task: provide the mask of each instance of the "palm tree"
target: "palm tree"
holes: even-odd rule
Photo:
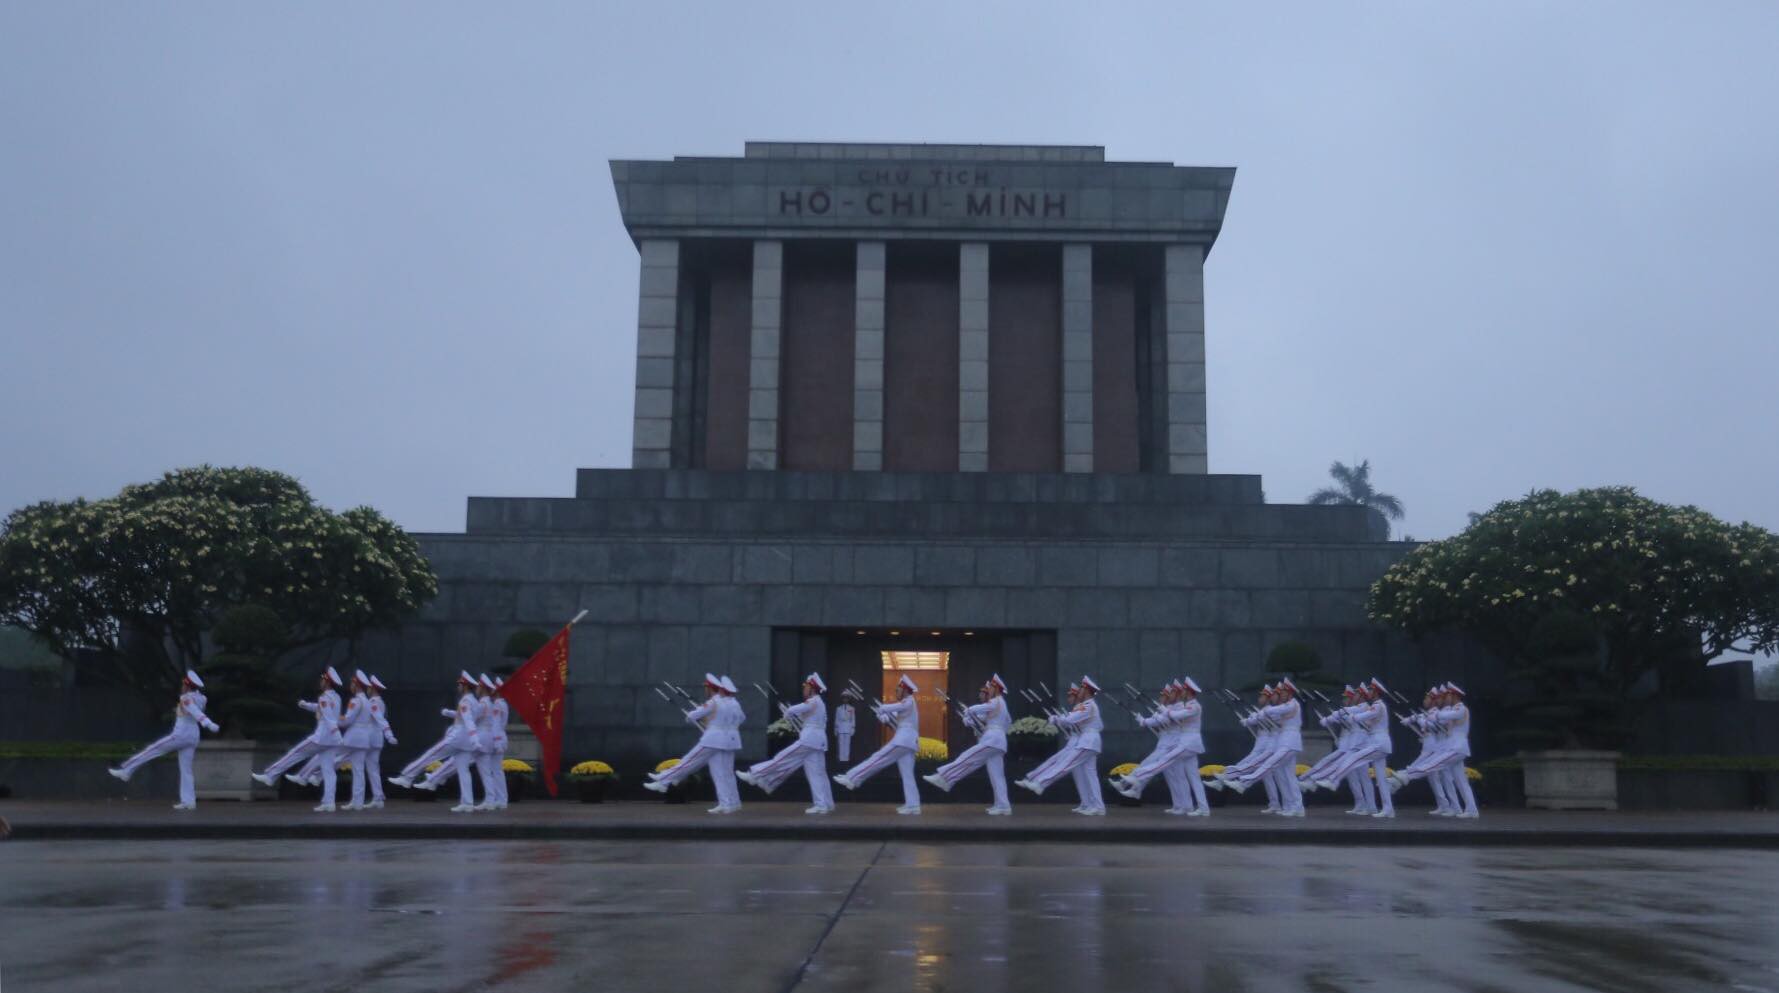
[[[1339,485],[1334,487],[1324,487],[1311,494],[1307,502],[1312,505],[1360,505],[1377,511],[1390,520],[1401,520],[1406,514],[1399,498],[1375,490],[1371,483],[1369,460],[1362,460],[1356,467],[1350,467],[1336,460],[1330,468],[1330,474]]]

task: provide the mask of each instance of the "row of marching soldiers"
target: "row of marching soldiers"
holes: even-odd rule
[[[331,665],[321,674],[316,699],[299,701],[298,706],[316,715],[314,731],[252,779],[264,785],[276,786],[279,775],[298,785],[320,785],[323,793],[316,812],[336,811],[337,771],[344,762],[352,774],[348,810],[382,808],[385,802],[380,763],[382,747],[397,744],[381,694],[387,689],[380,679],[359,669],[345,686],[350,697],[342,709],[340,675]],[[477,678],[460,671],[457,706],[440,712],[452,721],[441,739],[388,781],[404,787],[433,790],[455,777],[461,799],[454,812],[505,809],[508,799],[502,766],[506,749],[507,702],[498,693],[503,681],[485,674]],[[202,678],[192,670],[183,678],[173,731],[109,772],[126,783],[142,764],[168,752],[177,754],[180,772],[179,800],[174,809],[195,810],[195,791],[191,765],[202,728],[216,733],[221,728],[206,716]],[[471,769],[482,778],[484,802],[475,804]]]
[[[1267,813],[1302,817],[1304,791],[1347,787],[1356,799],[1350,813],[1394,818],[1393,792],[1415,779],[1427,778],[1433,786],[1440,816],[1477,817],[1476,802],[1465,776],[1469,723],[1461,689],[1450,682],[1429,690],[1418,713],[1396,716],[1421,739],[1422,753],[1408,768],[1391,773],[1385,763],[1391,751],[1389,692],[1377,678],[1345,689],[1342,707],[1315,716],[1337,739],[1334,751],[1299,777],[1304,711],[1297,686],[1288,678],[1262,689],[1257,707],[1236,715],[1255,740],[1248,756],[1216,773],[1207,785],[1240,793],[1259,782],[1268,794]],[[702,732],[696,745],[673,766],[653,773],[644,788],[662,793],[702,769],[709,768],[719,801],[709,812],[728,815],[742,808],[737,781],[771,793],[801,770],[814,801],[805,813],[822,816],[835,810],[827,769],[825,680],[814,672],[802,684],[802,702],[778,707],[797,730],[797,740],[770,758],[741,771],[734,769],[745,715],[729,676],[705,675],[706,700],[684,714]],[[1165,685],[1146,713],[1139,713],[1113,693],[1104,697],[1157,736],[1155,749],[1128,774],[1108,780],[1117,792],[1135,799],[1156,776],[1165,780],[1172,798],[1169,814],[1203,817],[1211,814],[1197,760],[1203,752],[1201,687],[1188,676]],[[1103,689],[1088,675],[1069,687],[1067,709],[1053,709],[1028,691],[1065,738],[1058,752],[1014,784],[1039,795],[1065,777],[1073,779],[1080,801],[1073,812],[1094,817],[1105,813],[1097,772],[1104,723],[1098,708]],[[989,815],[1011,814],[1004,765],[1010,716],[1006,683],[996,674],[979,691],[979,703],[967,707],[946,699],[977,737],[976,743],[923,780],[946,793],[974,771],[985,770],[993,792]],[[915,682],[903,675],[892,702],[874,701],[871,710],[895,731],[886,745],[831,780],[850,790],[893,766],[901,773],[904,801],[896,813],[918,816],[922,805],[914,771],[919,729]],[[1214,697],[1232,707],[1232,693]],[[856,683],[846,693],[863,700]],[[1141,696],[1128,687],[1133,703]]]

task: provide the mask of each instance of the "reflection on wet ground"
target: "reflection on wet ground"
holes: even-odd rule
[[[0,990],[415,990],[717,989],[726,991],[1269,990],[1659,991],[1779,989],[1779,853],[1623,849],[1480,849],[902,843],[898,842],[229,842],[9,843],[0,849]]]

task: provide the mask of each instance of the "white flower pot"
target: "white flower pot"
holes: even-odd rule
[[[1613,751],[1577,750],[1553,750],[1518,753],[1523,765],[1525,798],[1527,808],[1566,810],[1618,810],[1617,767],[1621,753]]]

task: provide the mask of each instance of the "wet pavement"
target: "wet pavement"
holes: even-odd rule
[[[920,817],[901,817],[887,804],[842,803],[832,816],[804,816],[804,803],[752,802],[735,816],[710,816],[703,804],[528,802],[494,813],[453,814],[447,804],[398,801],[377,811],[316,813],[304,802],[202,803],[197,811],[173,811],[168,804],[146,801],[0,802],[0,813],[12,818],[18,840],[453,840],[720,840],[725,842],[766,840],[1026,843],[1031,842],[1209,844],[1304,844],[1378,846],[1555,846],[1726,847],[1779,850],[1779,811],[1572,812],[1490,809],[1478,821],[1428,817],[1424,809],[1404,808],[1394,821],[1345,816],[1338,808],[1315,807],[1301,820],[1262,815],[1256,806],[1219,807],[1211,818],[1171,817],[1158,805],[1112,808],[1104,818],[1073,815],[1066,803],[1020,804],[1012,817],[990,817],[973,804],[928,803]]]
[[[966,991],[1040,990],[1331,991],[1341,990],[1606,991],[1779,990],[1779,854],[1759,851],[1491,848],[841,842],[272,841],[10,842],[0,846],[0,991],[292,990],[465,991],[477,990]]]

